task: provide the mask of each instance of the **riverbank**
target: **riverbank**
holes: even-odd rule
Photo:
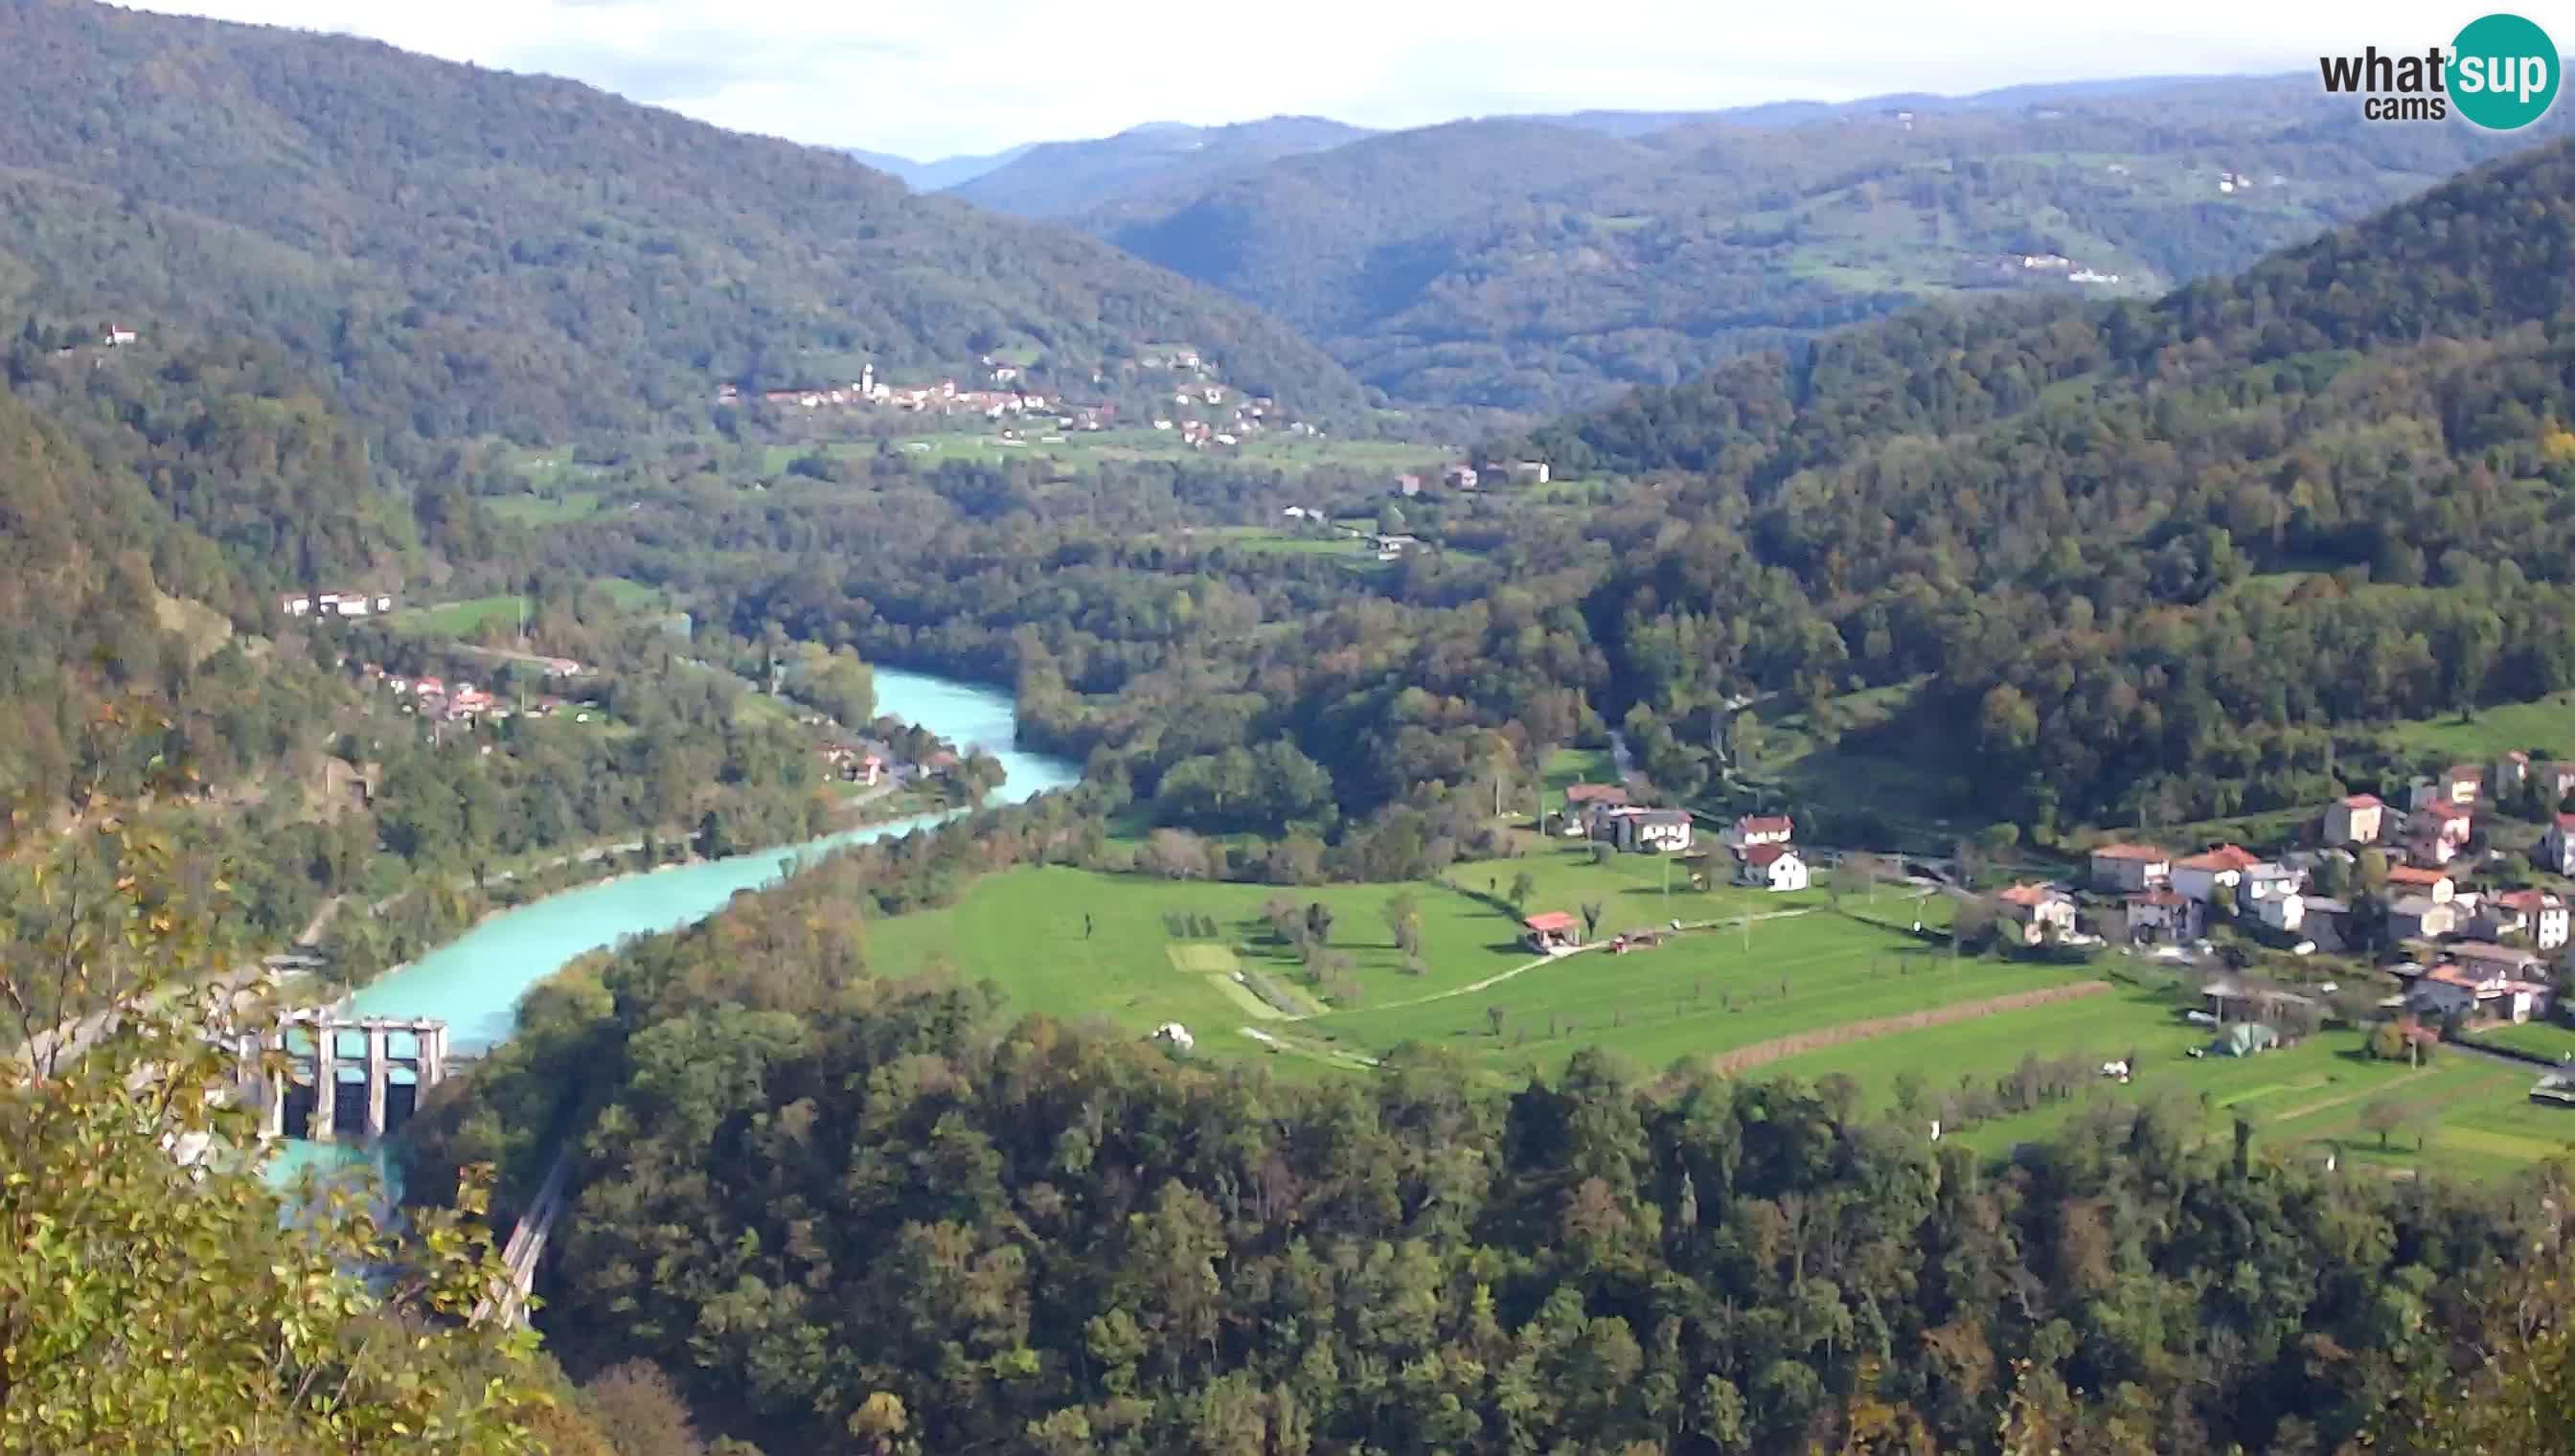
[[[558,895],[679,868],[804,850],[816,844],[888,825],[936,822],[975,807],[962,790],[941,780],[915,775],[902,780],[890,778],[837,799],[826,811],[820,835],[777,840],[709,855],[701,832],[674,826],[661,826],[473,877],[455,877],[444,881],[449,892],[481,899],[464,919],[435,932],[443,943],[468,935],[492,920]],[[300,987],[292,977],[280,980],[281,999],[290,1004],[316,1005],[342,1015],[368,987],[408,970],[417,960],[407,956],[348,975],[312,976]],[[372,919],[431,885],[413,883],[368,903],[363,912]],[[626,862],[650,849],[657,856],[648,864]],[[298,946],[310,944],[318,930],[309,930]]]
[[[782,878],[799,858],[936,825],[972,808],[963,800],[839,828],[820,837],[714,858],[694,854],[686,861],[649,868],[610,865],[607,876],[488,911],[433,950],[388,967],[339,1001],[340,1015],[437,1018],[449,1023],[451,1051],[471,1054],[505,1038],[514,1030],[517,1004],[526,989],[581,955],[612,946],[627,936],[677,930],[720,909],[736,894]],[[983,747],[1002,761],[1004,787],[987,802],[1018,801],[1080,782],[1079,764],[1019,749],[1013,737],[1014,705],[1003,692],[895,670],[878,671],[879,697],[885,712],[967,748]],[[892,796],[868,800],[866,808],[883,813],[901,802]]]

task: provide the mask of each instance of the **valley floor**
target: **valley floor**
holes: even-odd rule
[[[2192,1056],[2212,1035],[2182,1015],[2197,1003],[2197,975],[2146,957],[2105,953],[2086,966],[1955,956],[1946,940],[1946,898],[1895,885],[1865,896],[1692,887],[1685,862],[1549,846],[1523,857],[1458,865],[1448,882],[1294,887],[1179,881],[1055,868],[1020,869],[979,880],[954,907],[876,921],[869,954],[880,974],[940,967],[1003,985],[1016,1005],[1070,1019],[1097,1018],[1141,1036],[1178,1021],[1203,1057],[1271,1056],[1282,1075],[1320,1076],[1366,1067],[1406,1042],[1444,1047],[1466,1059],[1497,1094],[1555,1071],[1574,1050],[1596,1044],[1653,1071],[1684,1062],[1760,1078],[1849,1079],[1860,1107],[1956,1137],[1991,1155],[2048,1135],[2098,1105],[2163,1100],[2199,1137],[2223,1143],[2238,1115],[2253,1124],[2257,1149],[2394,1174],[2502,1175],[2575,1148],[2575,1114],[2528,1101],[2535,1071],[2444,1045],[2422,1069],[2369,1058],[2359,1031],[2335,1030],[2253,1057]],[[1598,908],[1599,937],[1663,927],[1654,946],[1537,957],[1521,940],[1505,895],[1521,873],[1535,882],[1525,910]],[[1263,906],[1277,898],[1329,907],[1328,948],[1351,962],[1336,995],[1306,975],[1297,954],[1272,931]],[[1423,964],[1411,974],[1381,911],[1398,892],[1417,902]],[[2406,1109],[2383,1143],[2362,1115],[2383,1093]],[[2053,1061],[2051,1090],[2011,1099],[2003,1087]],[[2098,1074],[2112,1060],[2134,1064],[2126,1083]]]

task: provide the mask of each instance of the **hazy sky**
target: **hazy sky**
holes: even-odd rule
[[[2024,82],[2172,73],[2260,72],[2310,68],[2321,51],[2416,49],[2447,39],[2488,6],[2352,0],[2181,0],[2075,5],[1979,0],[1640,0],[1592,8],[1548,0],[1313,0],[1297,6],[994,0],[960,4],[762,3],[739,0],[157,0],[144,8],[356,33],[458,61],[564,75],[732,128],[929,158],[1038,140],[1105,135],[1151,120],[1221,123],[1289,112],[1395,128],[1473,115],[1589,108],[1700,109],[1792,98],[1843,100],[1900,90],[1958,93]],[[2575,40],[2575,6],[2521,5],[2563,44]]]

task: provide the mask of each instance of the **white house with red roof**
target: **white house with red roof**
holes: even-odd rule
[[[1791,845],[1774,842],[1751,845],[1739,852],[1737,876],[1738,882],[1777,891],[1803,890],[1809,886],[1810,876],[1806,863]]]
[[[2384,822],[2384,804],[2375,794],[2356,793],[2337,800],[2327,807],[2324,823],[2324,842],[2335,845],[2375,843],[2382,835]]]
[[[1996,893],[1995,898],[2000,916],[2017,926],[2019,939],[2026,945],[2039,945],[2052,933],[2059,937],[2072,936],[2076,925],[2076,906],[2071,896],[2049,884],[2016,883]]]
[[[2452,1015],[2518,1023],[2546,1013],[2552,997],[2551,986],[2532,978],[2537,972],[2536,956],[2523,960],[2514,955],[2460,954],[2471,951],[2508,951],[2507,947],[2456,945],[2449,947],[2453,959],[2437,964],[2417,977],[2407,993],[2407,1003],[2422,1012],[2445,1018]]]
[[[2170,884],[2174,891],[2202,903],[2211,903],[2218,887],[2237,888],[2245,871],[2262,864],[2260,857],[2232,843],[2222,843],[2208,850],[2173,862],[2170,869]]]
[[[2408,865],[2394,865],[2387,870],[2385,883],[2391,893],[2418,893],[2435,902],[2447,902],[2455,896],[2456,882],[2452,876],[2439,868]]]
[[[1787,815],[1759,815],[1747,814],[1738,817],[1727,832],[1726,842],[1738,852],[1757,845],[1789,843],[1793,838],[1793,819]]]
[[[2568,905],[2560,895],[2539,888],[2527,888],[2507,892],[2494,896],[2495,901],[2520,915],[2535,947],[2544,952],[2567,944],[2570,937],[2570,917]]]

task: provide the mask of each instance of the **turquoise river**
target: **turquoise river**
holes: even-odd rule
[[[676,929],[711,915],[739,891],[777,881],[798,854],[904,833],[950,816],[942,812],[883,822],[802,843],[624,876],[560,893],[492,916],[455,940],[369,984],[354,995],[351,1011],[359,1016],[434,1017],[448,1021],[453,1050],[471,1053],[506,1038],[514,1028],[517,1003],[525,990],[580,955],[613,945],[625,936]],[[1016,801],[1075,783],[1081,770],[1069,761],[1017,748],[1014,705],[1008,694],[933,676],[878,667],[875,673],[878,712],[922,727],[965,747],[994,751],[1008,772],[1001,796]],[[270,1178],[284,1182],[306,1165],[344,1163],[364,1156],[354,1144],[324,1146],[292,1140],[271,1160]]]

